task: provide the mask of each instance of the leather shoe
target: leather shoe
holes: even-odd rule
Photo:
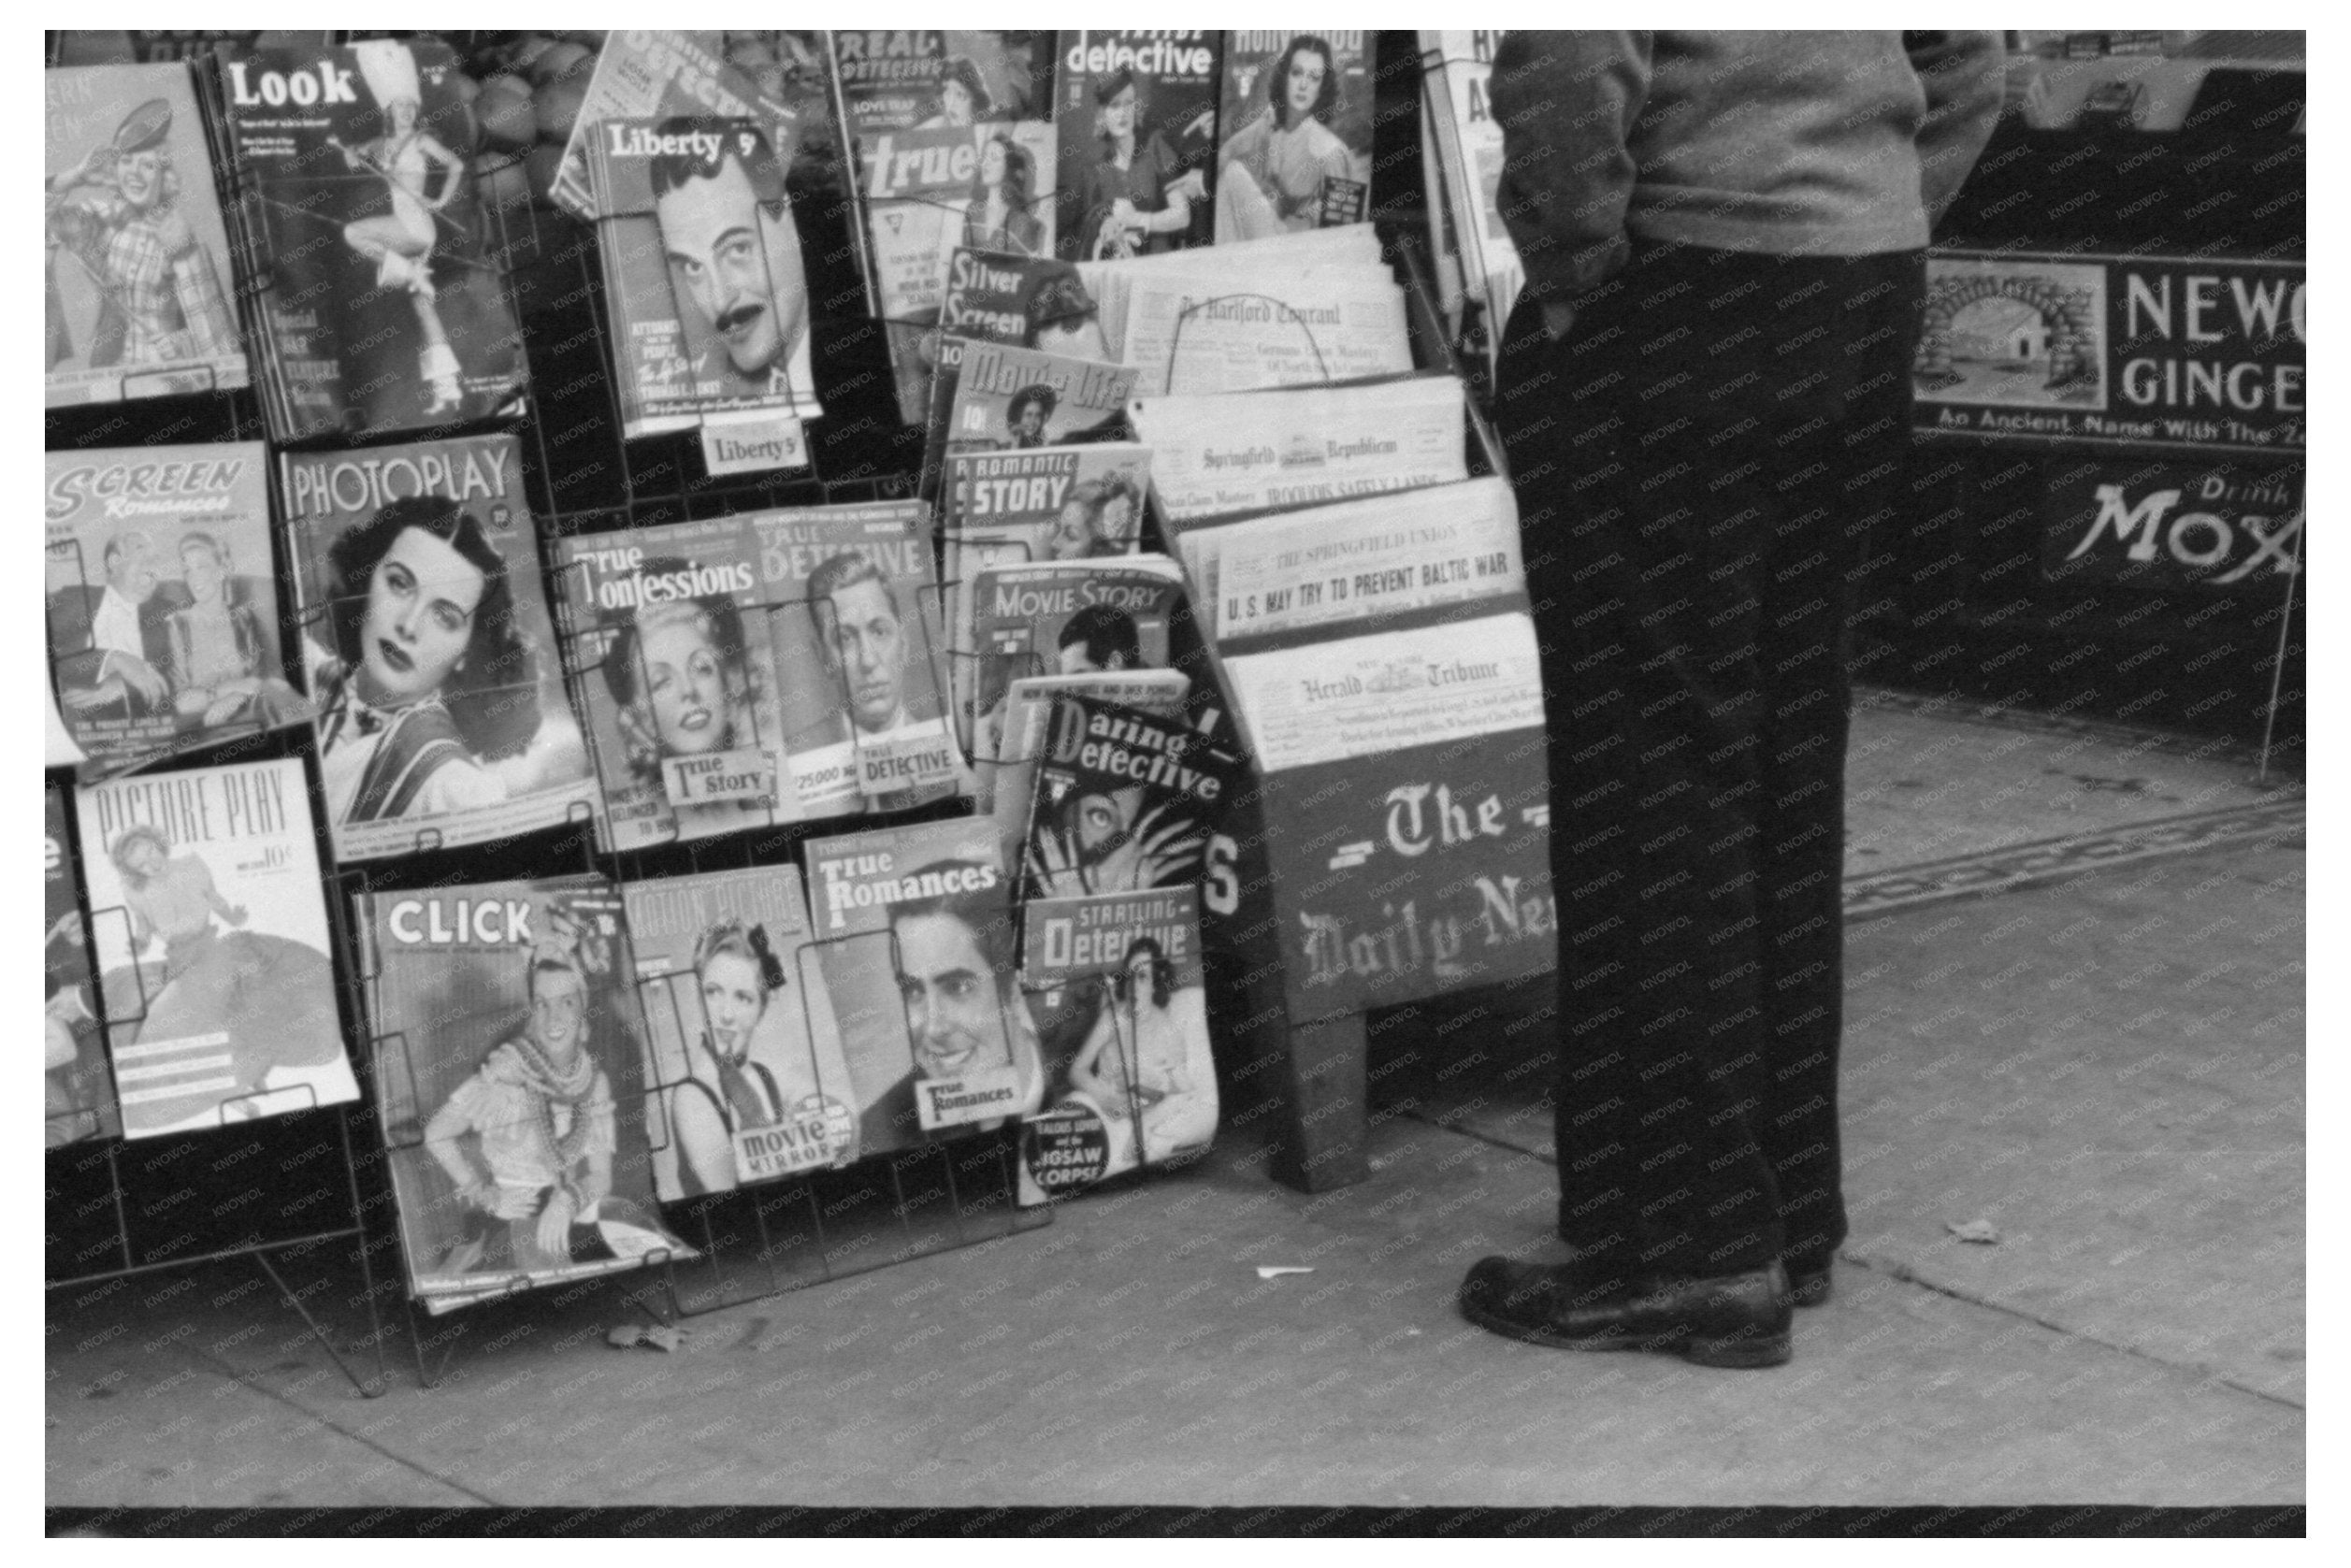
[[[1797,1307],[1812,1307],[1826,1303],[1832,1293],[1832,1276],[1833,1259],[1824,1259],[1816,1263],[1793,1261],[1783,1258],[1781,1261],[1787,1275],[1794,1304]]]
[[[1493,1256],[1474,1265],[1461,1287],[1459,1308],[1471,1322],[1499,1334],[1551,1347],[1588,1351],[1652,1350],[1672,1353],[1696,1364],[1726,1368],[1761,1368],[1783,1364],[1791,1359],[1791,1287],[1778,1260],[1760,1270],[1706,1278],[1666,1278],[1594,1292],[1576,1266],[1530,1264]]]

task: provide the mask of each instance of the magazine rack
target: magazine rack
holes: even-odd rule
[[[999,1237],[1046,1223],[1046,1216],[1024,1217],[1014,1204],[1014,1133],[973,1133],[868,1157],[845,1165],[815,1168],[668,1205],[689,1217],[701,1257],[674,1264],[669,1273],[671,1301],[681,1314],[690,1316]],[[671,1095],[700,1081],[690,1072],[646,1086],[648,1141],[656,1154],[675,1135],[667,1126]],[[638,981],[651,1031],[657,1010],[667,1007],[682,1044],[686,1030],[685,1010],[675,1001],[676,982],[691,975],[675,973]],[[798,994],[807,1040],[818,1038],[806,967],[815,949],[880,934],[804,943]],[[746,1220],[755,1244],[747,1250],[736,1244]]]
[[[367,1216],[372,1206],[360,1179],[368,1158],[354,1146],[352,1123],[367,1115],[363,1101],[280,1112],[256,1119],[224,1115],[220,1127],[136,1141],[107,1133],[61,1144],[48,1151],[46,1292],[66,1291],[69,1305],[88,1302],[123,1281],[248,1259],[362,1397],[379,1397],[390,1384]],[[53,449],[265,439],[255,389],[180,389],[180,395],[150,400],[66,406],[45,411],[46,444]],[[309,756],[313,747],[308,724],[270,727],[238,723],[180,741],[129,764],[94,762],[47,770],[74,813],[72,785],[151,769],[177,769],[224,761]],[[324,1260],[347,1245],[357,1258],[362,1288],[346,1303],[365,1310],[368,1331],[358,1345],[340,1345],[306,1299],[316,1291],[291,1287],[281,1264]],[[313,759],[303,767],[322,865],[329,865],[322,784]],[[317,1172],[258,1189],[247,1172],[274,1153],[282,1172]],[[102,1032],[135,1016],[107,1012],[98,975],[92,975],[94,1013]],[[354,1073],[364,1072],[364,1058],[351,1049],[359,1014],[345,1009],[340,1023]],[[281,531],[271,528],[273,565],[279,583],[289,582]],[[90,932],[106,911],[89,911],[86,883],[78,877],[77,899]],[[290,598],[281,594],[280,646],[295,627]],[[351,1358],[371,1350],[376,1363],[371,1378]],[[329,913],[329,945],[340,945],[342,928]],[[53,659],[47,671],[54,697],[58,682]],[[344,951],[329,955],[342,973]]]
[[[506,249],[532,365],[534,408],[517,428],[526,486],[541,533],[542,572],[555,579],[557,539],[780,507],[894,500],[912,496],[911,465],[887,466],[888,427],[845,396],[811,424],[807,469],[709,477],[693,430],[627,440],[607,370],[612,325],[596,253],[595,227],[534,209],[509,232]],[[428,1327],[407,1303],[419,1384],[435,1388],[481,1319],[471,1309],[549,1288],[564,1299],[611,1279],[636,1280],[622,1299],[666,1321],[1043,1226],[1050,1216],[1016,1211],[1012,1134],[976,1135],[663,1206],[668,1219],[700,1257],[649,1254],[639,1266],[568,1286],[505,1280]],[[414,856],[348,869],[341,876],[347,919],[358,894],[494,874],[547,875],[547,855],[576,851],[579,868],[623,886],[645,878],[793,863],[802,839],[858,827],[910,822],[969,808],[959,798],[886,815],[800,820],[613,853],[596,848],[593,808],[580,806],[552,842],[543,831],[509,844],[469,847],[463,870],[450,866],[435,837],[420,834]],[[919,615],[924,650],[944,696],[945,671],[928,619]],[[805,598],[753,606],[763,614],[816,612]],[[651,1123],[674,1083],[645,1086]],[[555,636],[568,646],[598,628],[561,624]],[[603,776],[595,726],[582,726],[599,779]],[[856,324],[836,333],[831,346],[860,347]]]

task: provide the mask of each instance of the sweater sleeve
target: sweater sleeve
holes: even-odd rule
[[[1496,203],[1527,271],[1526,294],[1540,300],[1569,301],[1603,281],[1624,265],[1631,250],[1624,224],[1637,173],[1628,141],[1647,96],[1651,68],[1652,35],[1645,32],[1512,31],[1497,50],[1490,84],[1491,105],[1504,134],[1505,159]]]
[[[2004,50],[1998,32],[1927,32],[1905,34],[1904,44],[1926,94],[1927,108],[1915,139],[1922,174],[1922,200],[1930,226],[1937,224],[1954,201],[1993,132],[2004,95]]]

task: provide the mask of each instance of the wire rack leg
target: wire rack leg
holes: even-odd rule
[[[265,1252],[255,1252],[252,1257],[285,1302],[300,1316],[312,1336],[326,1352],[337,1366],[363,1397],[375,1397],[385,1390],[382,1380],[372,1387],[358,1376],[338,1350],[331,1337],[296,1294],[289,1289]]]

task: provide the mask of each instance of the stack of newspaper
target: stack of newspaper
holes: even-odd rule
[[[1341,381],[1412,369],[1405,300],[1370,224],[1354,223],[1122,261],[1080,264],[1080,273],[1098,308],[1103,336],[1114,358],[1138,370],[1138,394],[1208,393]]]
[[[1178,541],[1204,637],[1219,667],[1246,745],[1266,774],[1542,725],[1542,693],[1513,497],[1506,481],[1486,477],[1189,530]]]
[[[1444,375],[1412,375],[1381,381],[1239,393],[1180,394],[1135,399],[1128,410],[1130,425],[1154,453],[1153,481],[1161,517],[1170,532],[1246,514],[1313,505],[1370,494],[1456,482],[1466,478],[1464,392],[1459,378]]]
[[[1419,34],[1424,74],[1423,162],[1432,197],[1428,207],[1441,278],[1458,277],[1458,287],[1442,287],[1450,329],[1456,340],[1483,350],[1491,371],[1506,322],[1524,280],[1524,267],[1498,211],[1497,192],[1504,161],[1503,138],[1488,101],[1488,83],[1500,31],[1423,31]],[[1482,323],[1470,317],[1472,306],[1483,309]]]

